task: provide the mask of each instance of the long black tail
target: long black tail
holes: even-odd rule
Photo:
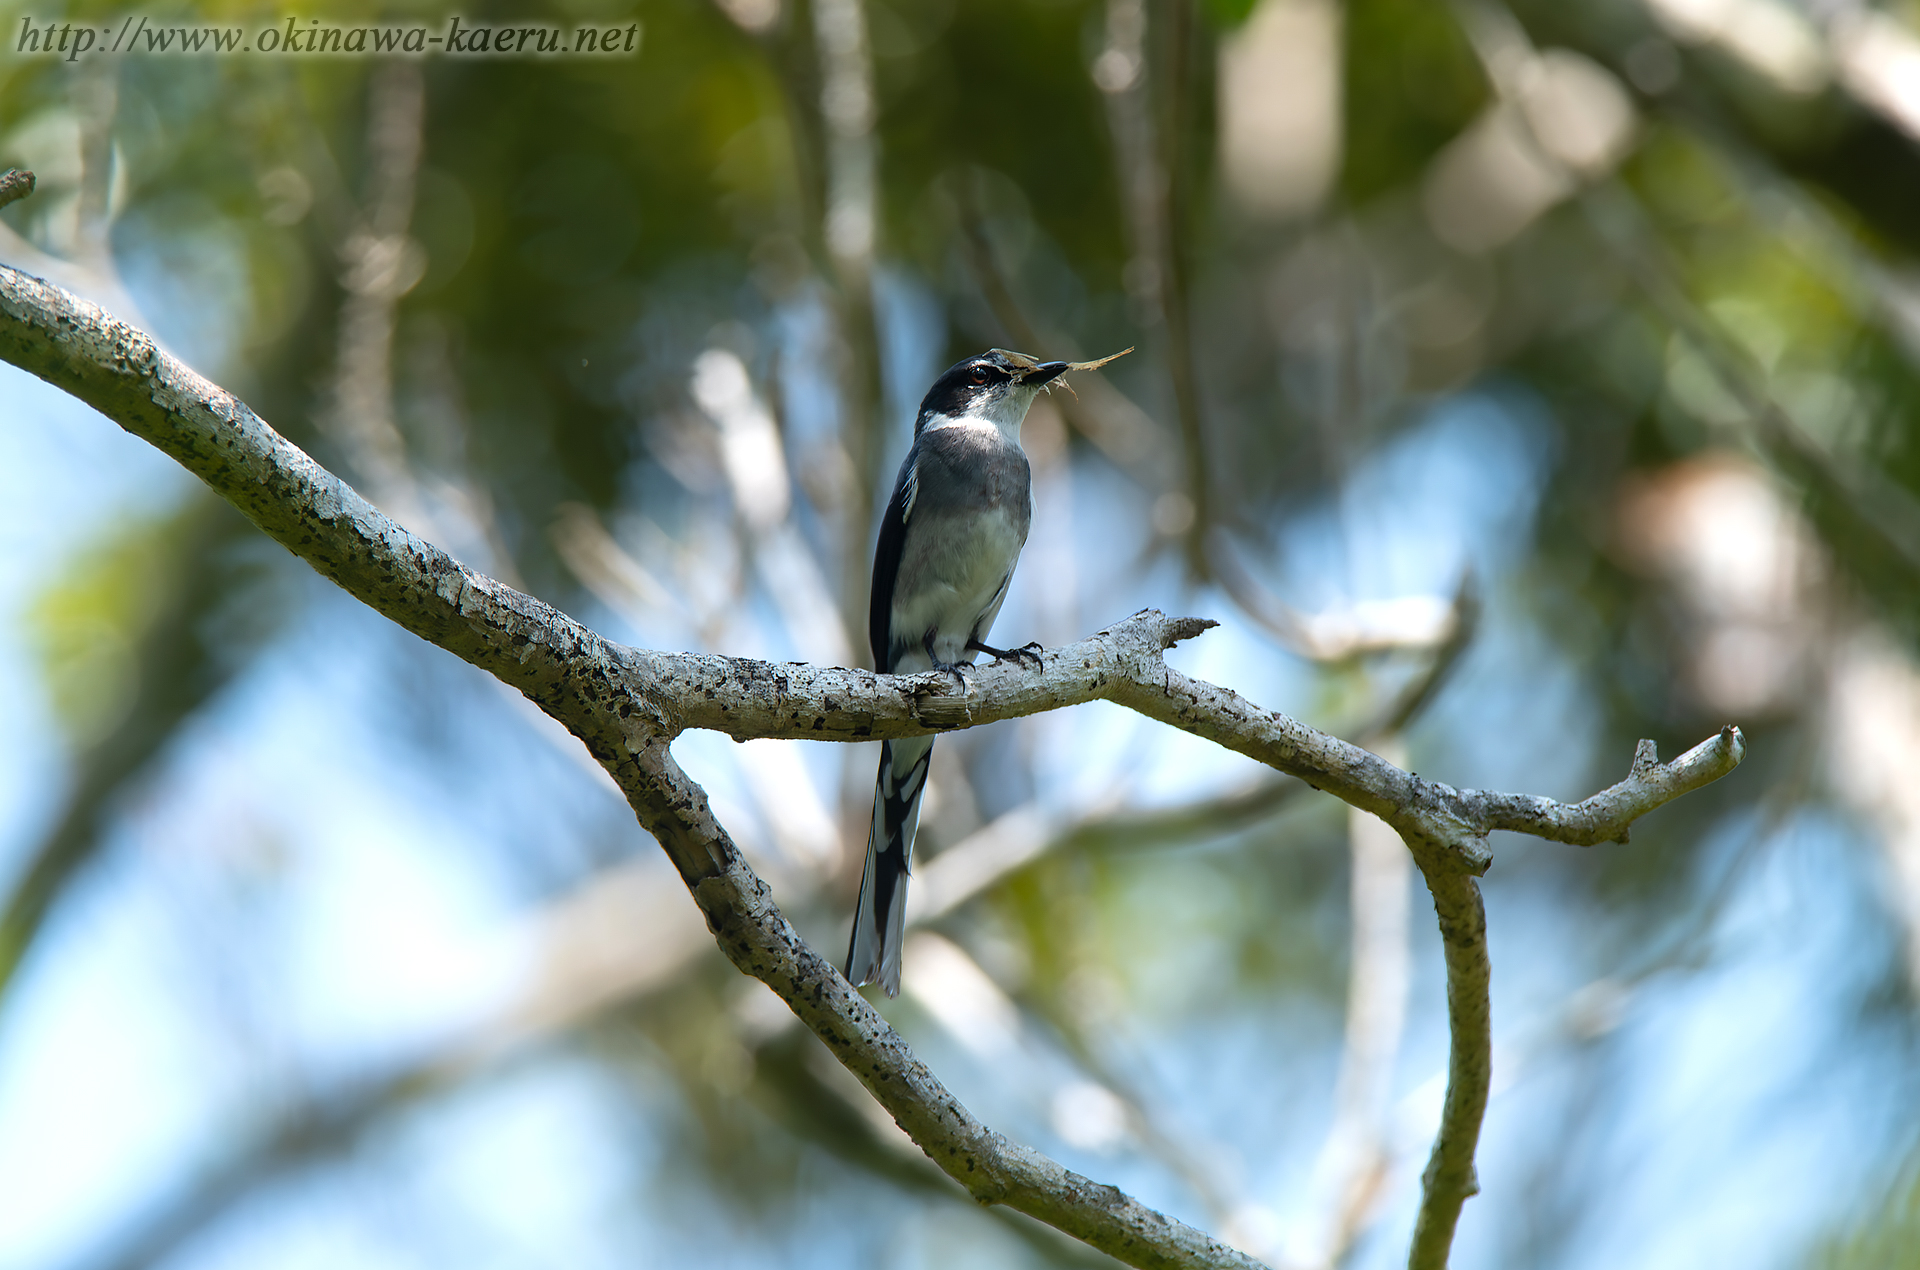
[[[856,987],[878,980],[889,997],[898,995],[901,973],[901,950],[911,854],[934,738],[929,736],[883,742],[866,860],[847,961],[846,976]]]

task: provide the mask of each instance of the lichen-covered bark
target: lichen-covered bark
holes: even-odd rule
[[[1490,1092],[1492,1061],[1490,988],[1491,970],[1486,938],[1485,911],[1476,878],[1451,866],[1448,859],[1433,860],[1424,846],[1415,852],[1434,900],[1447,972],[1447,1000],[1451,1042],[1447,1085],[1440,1126],[1423,1178],[1424,1193],[1409,1257],[1409,1270],[1441,1270],[1445,1266],[1464,1201],[1479,1191],[1474,1158]]]

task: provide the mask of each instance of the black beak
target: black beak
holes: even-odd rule
[[[1026,386],[1042,386],[1050,382],[1069,369],[1069,363],[1060,361],[1042,363],[1022,376],[1021,383]]]

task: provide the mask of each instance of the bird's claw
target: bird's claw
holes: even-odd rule
[[[1011,659],[1024,665],[1030,660],[1032,669],[1038,670],[1044,666],[1044,646],[1037,641],[1032,641],[1018,648],[1005,650],[995,656],[994,664],[998,664],[1004,660]]]
[[[1025,664],[1024,659],[1031,659],[1032,668],[1038,670],[1044,665],[1044,646],[1037,641],[1031,641],[1017,649],[999,649],[976,642],[967,644],[968,650],[987,653],[993,657],[993,664],[997,665],[1009,659]]]
[[[962,695],[967,694],[970,690],[970,683],[966,674],[967,667],[960,663],[946,663],[935,661],[931,669],[935,672],[951,675]]]

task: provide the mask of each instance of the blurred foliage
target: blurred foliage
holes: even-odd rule
[[[1446,7],[1412,0],[1358,0],[1346,7],[1345,107],[1346,151],[1341,170],[1341,194],[1357,207],[1416,183],[1437,152],[1469,124],[1490,99],[1487,81],[1460,26]]]
[[[287,602],[288,560],[262,542],[236,510],[209,495],[201,495],[153,523],[126,525],[86,550],[42,595],[32,615],[51,694],[75,754],[74,780],[62,812],[12,885],[0,914],[0,986],[9,982],[53,900],[98,852],[122,788],[142,777],[183,725],[217,693],[276,631]]]
[[[1638,984],[1708,965],[1733,870],[1765,859],[1802,812],[1837,807],[1870,837],[1898,835],[1828,779],[1834,650],[1870,629],[1911,662],[1920,625],[1920,300],[1914,290],[1920,155],[1903,125],[1829,78],[1790,92],[1719,40],[1684,41],[1631,0],[1489,8],[1408,0],[866,0],[878,348],[861,348],[859,275],[828,246],[833,202],[848,189],[813,2],[554,0],[470,10],[467,21],[642,22],[637,59],[430,58],[407,226],[421,269],[391,305],[391,405],[420,522],[475,562],[615,631],[718,646],[755,622],[781,629],[753,651],[797,657],[770,551],[728,470],[730,438],[693,398],[689,368],[711,349],[737,356],[775,428],[793,485],[792,525],[841,612],[861,608],[866,582],[841,568],[871,540],[854,511],[885,486],[925,375],[1024,326],[1088,353],[1139,345],[1110,378],[1149,435],[1136,452],[1100,428],[1126,413],[1093,391],[1062,411],[1087,524],[1146,528],[1080,568],[1067,605],[1084,634],[1132,602],[1209,604],[1235,626],[1273,636],[1254,667],[1291,666],[1315,721],[1349,724],[1379,711],[1430,647],[1306,657],[1273,612],[1322,603],[1298,575],[1336,576],[1366,529],[1341,492],[1448,403],[1479,395],[1538,423],[1538,512],[1488,534],[1510,562],[1486,582],[1503,634],[1477,637],[1459,679],[1406,729],[1416,767],[1440,780],[1532,787],[1547,737],[1583,736],[1556,796],[1615,779],[1636,737],[1654,736],[1668,758],[1734,716],[1750,730],[1749,768],[1636,828],[1632,842],[1581,854],[1503,844],[1493,886],[1551,900],[1577,976]],[[40,191],[0,213],[15,238],[135,301],[157,334],[336,471],[365,462],[351,432],[327,424],[352,290],[342,260],[372,217],[379,152],[370,60],[263,57],[60,60],[0,55],[0,163],[36,167]],[[1067,1058],[1121,1087],[1118,1033],[1216,1039],[1228,1020],[1294,1019],[1315,1045],[1338,1024],[1350,966],[1346,823],[1324,801],[1241,791],[1183,810],[1096,815],[939,922]],[[194,500],[149,522],[112,525],[53,572],[32,613],[48,686],[74,758],[64,802],[7,883],[0,984],[90,866],[126,795],[260,656],[328,620],[234,513]],[[717,1196],[764,1234],[830,1188],[842,1198],[877,1187],[935,1208],[958,1196],[887,1137],[810,1037],[751,1018],[713,960],[608,1012],[565,1043],[620,1077],[662,1149],[667,1196]],[[1728,629],[1674,546],[1636,547],[1633,502],[1676,471],[1737,455],[1806,537],[1800,588],[1735,633],[1777,641],[1784,670],[1742,699],[1701,672],[1701,649]],[[1499,57],[1575,53],[1631,118],[1617,154],[1558,185],[1502,239],[1472,244],[1448,225],[1441,174],[1515,105]],[[1329,15],[1332,93],[1289,118],[1333,136],[1334,167],[1284,212],[1244,205],[1229,191],[1224,62],[1280,8]],[[1833,994],[1832,1053],[1872,1023],[1903,1037],[1912,1002],[1898,898],[1870,902],[1871,989]],[[956,744],[972,787],[929,815],[925,846],[950,846],[1025,800],[1043,764]],[[1608,1164],[1593,1111],[1498,1204],[1545,1224],[1581,1206]],[[1808,1264],[1893,1266],[1912,1241],[1912,1195],[1895,1198]],[[528,834],[536,891],[586,879],[623,850]],[[802,930],[838,930],[850,898],[854,866],[782,889]],[[585,517],[625,553],[627,609],[564,528]],[[883,368],[880,445],[836,435],[861,398],[860,358]],[[864,773],[820,796],[854,857],[864,835]],[[1617,1092],[1629,1081],[1600,1031],[1574,1045],[1581,1079]],[[1542,671],[1505,715],[1462,705],[1543,664],[1575,686],[1553,697]],[[1197,1083],[1175,1060],[1140,1059],[1130,1074],[1143,1099]],[[1182,436],[1199,437],[1210,522],[1183,506]],[[1085,1257],[1015,1221],[1006,1246],[1039,1264]],[[256,22],[266,10],[217,4],[151,11],[157,20]],[[375,661],[400,705],[424,678],[413,649]],[[954,1052],[1040,1103],[1020,1061],[975,1064]],[[1198,401],[1180,402],[1170,369],[1184,355],[1198,368]],[[1242,558],[1247,588],[1223,591],[1222,541]],[[328,1148],[387,1115],[394,1085]],[[1920,1124],[1920,1105],[1902,1088],[1883,1114]],[[1146,24],[1136,64],[1117,33],[1132,14]],[[1302,549],[1299,526],[1318,515],[1342,522]],[[31,11],[0,6],[0,38]],[[1789,11],[1819,41],[1824,16]],[[1432,942],[1416,895],[1414,945]],[[1708,844],[1746,824],[1738,851]]]

